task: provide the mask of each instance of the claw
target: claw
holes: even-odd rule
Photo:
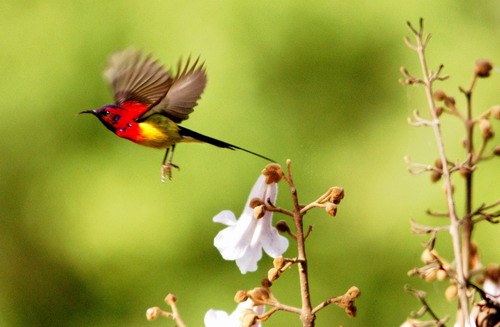
[[[180,167],[172,163],[168,163],[166,164],[162,164],[161,169],[161,181],[164,183],[166,180],[167,175],[170,181],[172,178],[172,168],[176,168],[180,170]]]

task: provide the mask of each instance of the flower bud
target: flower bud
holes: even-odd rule
[[[290,229],[286,221],[282,220],[281,220],[277,222],[275,226],[277,230],[281,233],[285,233],[290,232]]]
[[[430,282],[434,280],[435,278],[436,280],[437,274],[437,270],[433,270],[425,274],[424,279],[428,282]]]
[[[334,217],[336,215],[337,209],[337,205],[333,203],[329,202],[327,202],[325,206],[325,211],[330,215]]]
[[[269,289],[272,285],[271,281],[267,278],[263,278],[261,281],[262,288],[263,287]]]
[[[262,172],[263,175],[267,176],[266,179],[266,184],[277,183],[279,182],[284,175],[280,165],[274,163],[272,164],[268,164]]]
[[[255,219],[259,219],[263,217],[264,216],[266,212],[265,207],[264,205],[258,205],[258,206],[254,208],[254,217]]]
[[[491,107],[489,111],[490,111],[491,116],[495,118],[496,119],[500,119],[500,105],[496,105],[496,106]]]
[[[177,300],[176,295],[172,293],[169,293],[164,300],[169,306],[170,306],[176,302]]]
[[[242,327],[250,327],[254,325],[257,321],[258,316],[257,315],[254,311],[250,309],[247,309],[242,312],[242,315],[240,319]]]
[[[422,253],[421,256],[421,260],[426,264],[427,264],[434,261],[435,259],[435,257],[430,250],[426,248]]]
[[[455,99],[452,97],[446,97],[444,101],[445,101],[445,105],[450,108],[453,108],[455,105]]]
[[[258,206],[259,205],[265,204],[264,203],[260,198],[256,197],[252,199],[249,204],[249,207],[253,209],[254,208]]]
[[[444,111],[444,107],[440,106],[439,106],[435,108],[435,112],[437,117],[440,117]]]
[[[493,66],[491,62],[489,60],[485,59],[478,59],[475,63],[474,70],[475,74],[479,77],[486,77],[490,76],[490,71],[492,70]]]
[[[434,171],[431,174],[431,180],[434,184],[435,183],[441,179],[441,176],[442,174],[438,172]]]
[[[240,303],[246,301],[248,298],[246,291],[242,290],[238,290],[234,297],[235,302]]]
[[[434,166],[439,169],[443,169],[443,167],[442,160],[439,158],[437,158],[434,163]]]
[[[446,97],[446,95],[444,91],[442,90],[436,90],[434,93],[434,99],[438,101],[443,101]]]
[[[499,156],[500,156],[500,145],[496,145],[498,146],[495,146],[493,153],[494,155]]]
[[[270,293],[269,290],[263,287],[257,287],[247,292],[247,296],[253,301],[255,305],[259,305],[264,304],[268,301],[270,297]]]
[[[447,300],[451,302],[456,296],[458,292],[457,286],[454,284],[453,284],[449,286],[448,287],[445,291],[445,296]]]
[[[281,273],[279,269],[275,268],[271,268],[268,272],[268,280],[272,282],[278,279]]]
[[[459,172],[462,177],[466,178],[471,175],[471,169],[467,167],[460,167]]]
[[[147,309],[146,313],[146,317],[149,321],[157,319],[157,318],[160,314],[163,311],[158,307],[154,307]]]
[[[281,256],[277,256],[273,261],[273,267],[279,270],[283,267],[285,263],[285,259]]]
[[[481,119],[479,122],[479,127],[481,131],[482,135],[482,136],[484,139],[488,139],[492,138],[494,134],[491,123],[486,119]]]
[[[441,269],[439,269],[436,274],[436,279],[440,281],[441,281],[445,280],[448,276],[445,270]]]
[[[331,202],[333,202],[335,204],[339,204],[340,202],[344,197],[344,189],[341,187],[336,186],[331,189]]]

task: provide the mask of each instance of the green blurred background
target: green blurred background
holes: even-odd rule
[[[235,291],[255,287],[272,263],[267,256],[259,263],[260,271],[242,276],[233,262],[224,262],[212,244],[213,238],[223,226],[210,221],[220,210],[229,209],[239,215],[253,183],[266,163],[257,157],[198,144],[179,145],[174,161],[182,167],[166,185],[159,182],[162,152],[134,145],[111,134],[93,117],[75,115],[79,111],[107,105],[113,100],[101,74],[109,53],[132,45],[152,53],[169,67],[181,56],[200,54],[207,62],[209,83],[196,111],[183,126],[272,157],[282,164],[292,158],[296,182],[302,203],[310,202],[336,184],[345,188],[346,196],[335,219],[318,209],[306,218],[315,228],[308,242],[313,303],[344,293],[352,284],[362,289],[357,319],[348,318],[340,308],[331,306],[318,314],[318,326],[398,326],[419,303],[402,289],[405,283],[428,290],[429,301],[440,316],[453,311],[456,304],[447,304],[442,294],[448,282],[427,284],[405,273],[418,264],[423,238],[410,234],[409,217],[424,223],[444,223],[424,217],[425,208],[445,209],[439,185],[430,184],[428,176],[410,176],[402,159],[407,153],[416,162],[432,162],[437,155],[430,130],[411,128],[405,119],[414,108],[426,110],[422,89],[398,84],[400,65],[418,73],[417,55],[405,47],[401,37],[409,34],[404,21],[426,18],[426,29],[434,34],[427,54],[433,68],[443,62],[452,78],[440,85],[464,107],[457,85],[469,86],[474,59],[484,57],[499,62],[500,8],[499,1],[367,1],[115,1],[7,0],[0,3],[0,111],[0,142],[2,157],[0,164],[0,326],[175,326],[171,320],[145,321],[145,309],[157,305],[167,308],[162,299],[169,291],[177,294],[183,319],[190,326],[202,326],[204,313],[211,308],[233,311]],[[498,161],[487,161],[477,173],[475,203],[494,201],[498,196]],[[484,263],[500,261],[498,229],[486,224],[478,227],[476,235]],[[498,103],[499,73],[488,80],[480,80],[475,98],[476,113]],[[299,305],[297,271],[289,271],[273,287],[279,300],[290,305]],[[461,158],[461,126],[452,118],[444,118],[446,138],[450,158]],[[301,326],[297,316],[279,312],[264,326]],[[449,258],[449,238],[444,234],[438,241],[438,250]],[[282,184],[278,204],[290,207],[289,193]],[[462,181],[457,178],[457,198],[462,209]],[[291,247],[286,255],[296,255]]]

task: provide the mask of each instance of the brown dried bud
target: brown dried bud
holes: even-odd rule
[[[463,166],[461,168],[460,166],[459,172],[461,176],[465,178],[471,175],[471,169],[467,167]]]
[[[333,202],[335,204],[339,204],[340,202],[344,197],[344,189],[341,187],[336,186],[331,189],[331,196],[330,194],[331,202]]]
[[[277,222],[275,226],[277,230],[281,233],[286,233],[290,232],[290,229],[286,221],[282,220],[281,220]]]
[[[446,97],[444,101],[445,101],[445,105],[448,107],[453,108],[455,105],[455,99],[452,97]]]
[[[263,175],[267,176],[266,179],[266,184],[277,183],[279,182],[284,175],[280,165],[274,163],[266,166],[264,170],[262,172]]]
[[[489,112],[493,118],[498,119],[500,119],[500,105],[498,105],[491,107],[489,110]]]
[[[458,290],[456,285],[454,284],[453,284],[449,286],[448,287],[445,291],[445,296],[447,300],[451,302],[457,296]]]
[[[334,217],[336,215],[337,209],[337,205],[333,203],[327,202],[325,206],[325,210],[329,215]]]
[[[240,303],[246,301],[248,298],[246,291],[242,290],[238,290],[234,297],[235,302]]]
[[[479,122],[479,127],[481,131],[482,135],[482,136],[484,139],[488,139],[492,138],[494,134],[491,123],[486,119],[481,119]]]
[[[176,295],[172,293],[169,293],[165,298],[164,300],[166,304],[168,304],[170,306],[176,302],[177,300]]]
[[[435,183],[440,180],[442,174],[436,171],[433,171],[431,174],[431,180],[434,184]]]
[[[439,106],[435,108],[435,112],[437,117],[440,117],[444,111],[444,107],[440,106]]]
[[[152,307],[148,309],[147,308],[146,315],[147,320],[151,321],[157,319],[157,317],[161,314],[162,310],[158,307]]]
[[[255,219],[259,219],[263,217],[265,215],[266,211],[266,210],[264,205],[258,205],[258,206],[254,208],[253,213],[254,211],[254,217]]]
[[[436,274],[436,279],[440,281],[441,281],[445,280],[448,276],[447,272],[445,270],[441,269],[439,269]]]
[[[262,288],[263,287],[269,289],[272,285],[271,281],[267,278],[263,278],[261,281]]]
[[[243,327],[250,327],[254,325],[257,321],[258,316],[257,315],[254,311],[250,309],[247,309],[243,311],[240,320],[242,324],[240,325]]]
[[[478,59],[475,63],[474,70],[475,74],[479,77],[486,77],[490,76],[490,71],[492,70],[493,66],[491,62],[489,60],[485,59]]]
[[[474,270],[480,267],[481,266],[480,261],[477,243],[471,242],[470,247],[469,266],[470,270]]]
[[[442,160],[439,158],[437,158],[434,163],[434,166],[439,169],[443,169],[443,167]]]
[[[278,269],[278,270],[282,269],[285,263],[285,259],[281,256],[277,256],[273,261],[273,264],[274,268]]]
[[[444,91],[442,90],[436,90],[434,93],[434,99],[438,101],[443,101],[446,97],[446,95]]]
[[[267,303],[271,296],[269,290],[263,287],[257,287],[249,291],[247,291],[247,296],[253,301],[255,305],[261,305]]]
[[[261,199],[256,197],[257,198],[254,198],[250,201],[249,206],[249,207],[253,209],[254,208],[260,205],[264,204],[264,203]]]
[[[500,145],[496,145],[498,146],[495,146],[493,153],[494,155],[499,156],[500,156]]]
[[[272,282],[276,280],[280,277],[280,273],[281,273],[279,269],[275,268],[271,268],[268,272],[268,280]]]

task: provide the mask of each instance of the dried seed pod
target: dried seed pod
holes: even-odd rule
[[[488,139],[492,138],[494,134],[491,123],[486,119],[481,119],[479,122],[479,127],[481,131],[482,135],[482,136],[484,139]]]
[[[434,99],[438,101],[443,101],[446,97],[446,95],[444,91],[442,90],[436,90],[434,93]]]
[[[329,215],[334,217],[336,215],[337,209],[337,205],[333,203],[329,202],[328,201],[325,205],[325,210]]]
[[[490,76],[490,71],[492,70],[493,66],[491,62],[489,60],[485,59],[478,59],[475,63],[474,70],[475,74],[479,77],[485,78],[486,77]]]

